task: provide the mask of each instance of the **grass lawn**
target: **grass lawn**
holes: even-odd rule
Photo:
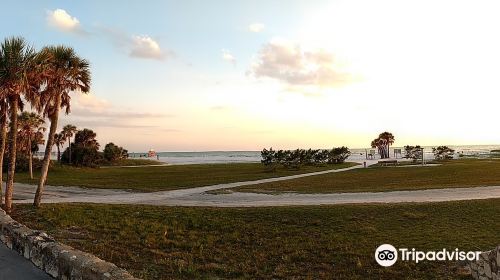
[[[78,186],[96,188],[111,188],[130,189],[138,191],[153,191],[168,190],[203,186],[222,183],[227,183],[291,175],[310,172],[349,167],[355,165],[354,163],[347,163],[335,165],[321,166],[306,166],[298,170],[279,169],[275,172],[266,172],[265,168],[259,163],[235,163],[233,164],[205,164],[139,167],[135,168],[102,168],[98,169],[69,167],[65,166],[61,167],[56,165],[49,172],[47,183],[49,185],[66,186]],[[30,184],[37,184],[39,174],[35,173],[35,180],[30,180],[28,173],[16,173],[15,181]]]
[[[112,162],[104,162],[103,166],[135,166],[154,165],[158,165],[165,164],[164,162],[156,161],[158,160],[146,159],[140,159],[131,158],[127,159],[123,159]]]
[[[443,162],[441,166],[418,167],[372,167],[364,169],[358,169],[344,172],[327,174],[284,181],[239,187],[230,190],[242,192],[280,192],[319,193],[350,192],[409,190],[438,188],[484,186],[500,185],[500,160],[484,159],[465,159]]]
[[[384,243],[392,244],[397,248],[407,247],[422,250],[460,249],[465,250],[485,250],[493,248],[500,243],[498,232],[500,225],[500,199],[414,204],[380,204],[358,205],[260,208],[211,208],[135,206],[84,204],[61,204],[43,205],[41,209],[35,211],[30,205],[16,205],[13,217],[32,228],[46,230],[57,239],[76,248],[91,252],[128,270],[136,276],[146,279],[208,279],[227,278],[260,279],[420,279],[469,279],[455,262],[423,262],[418,264],[399,261],[391,268],[383,268],[377,265],[373,257],[375,248]]]

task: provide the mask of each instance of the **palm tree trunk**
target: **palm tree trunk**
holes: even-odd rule
[[[57,160],[60,165],[61,158],[60,149],[60,145],[58,144],[56,144],[57,148]]]
[[[29,169],[30,179],[33,179],[33,171],[32,158],[31,141],[31,137],[32,136],[28,135],[28,151]]]
[[[54,136],[56,132],[61,101],[61,96],[58,94],[55,106],[55,111],[52,116],[50,116],[51,121],[49,133],[46,145],[44,157],[38,186],[36,191],[33,205],[36,207],[39,207],[41,203],[41,199],[46,180],[50,163],[50,159],[52,148],[54,144]]]
[[[71,166],[72,160],[71,145],[71,137],[70,135],[68,143],[69,151],[68,149],[69,155],[69,163]]]
[[[12,210],[12,202],[14,182],[15,168],[16,164],[17,140],[17,136],[18,102],[14,97],[10,102],[10,114],[9,151],[9,155],[8,176],[6,185],[5,198],[5,204],[4,208],[7,213],[10,214]]]
[[[1,109],[0,128],[0,135],[1,139],[0,146],[0,205],[4,204],[3,203],[3,164],[5,149],[6,144],[7,120],[7,106],[4,104]]]

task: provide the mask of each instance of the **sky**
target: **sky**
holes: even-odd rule
[[[90,94],[72,93],[72,113],[60,117],[60,127],[69,123],[96,131],[101,146],[111,141],[132,151],[145,151],[151,148],[160,151],[256,150],[268,147],[281,149],[298,148],[327,148],[344,145],[353,148],[365,148],[380,132],[389,131],[395,135],[395,145],[445,145],[500,144],[500,132],[496,125],[500,117],[497,113],[500,102],[500,38],[498,34],[500,1],[425,0],[309,1],[304,0],[174,1],[30,1],[8,1],[0,19],[0,39],[12,36],[22,36],[36,48],[61,44],[73,47],[78,54],[91,63],[92,85]]]

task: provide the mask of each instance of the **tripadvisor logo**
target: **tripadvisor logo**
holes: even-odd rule
[[[389,244],[383,244],[378,247],[375,252],[375,259],[379,265],[386,267],[391,266],[396,262],[398,258],[398,254],[396,248],[393,246]]]
[[[433,261],[477,261],[482,251],[461,251],[457,248],[454,250],[443,249],[439,251],[419,251],[414,248],[410,249],[402,248],[397,249],[393,246],[389,244],[383,244],[378,247],[375,252],[375,259],[379,265],[386,267],[394,265],[398,259],[398,254],[401,261],[411,261],[417,263],[424,260]]]

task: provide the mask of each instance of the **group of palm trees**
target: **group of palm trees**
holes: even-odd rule
[[[395,139],[393,134],[389,132],[381,132],[378,137],[374,139],[371,143],[371,147],[373,148],[377,148],[379,154],[382,159],[385,159],[390,157],[389,150],[390,146],[394,143]]]
[[[22,112],[18,117],[18,140],[17,147],[18,151],[27,155],[28,161],[28,168],[31,180],[33,177],[33,156],[34,146],[38,147],[39,144],[43,144],[43,140],[45,129],[46,129],[43,125],[45,122],[45,120],[37,114],[33,112]]]
[[[42,163],[41,173],[34,201],[34,206],[39,206],[47,177],[50,161],[51,151],[54,144],[60,110],[64,108],[66,113],[70,113],[70,92],[78,91],[85,93],[89,92],[91,79],[89,62],[79,57],[71,47],[61,46],[47,46],[38,51],[29,45],[23,37],[11,37],[4,40],[0,47],[0,134],[1,138],[0,145],[0,160],[7,149],[8,168],[5,192],[4,210],[10,214],[12,207],[13,188],[16,164],[16,157],[18,137],[25,139],[26,135],[18,135],[19,112],[23,112],[26,104],[30,105],[31,109],[40,115],[42,120],[48,119],[50,123],[48,136],[46,140],[44,157]],[[0,165],[0,183],[3,172],[1,163]],[[1,188],[0,190],[0,203],[1,201]],[[30,135],[29,141],[33,140]]]
[[[61,148],[68,139],[68,146],[69,162],[71,165],[71,139],[77,131],[77,127],[71,124],[67,124],[69,125],[65,125],[60,133],[55,133],[54,138],[54,145],[56,145],[57,149],[57,160],[60,164],[61,160]]]

